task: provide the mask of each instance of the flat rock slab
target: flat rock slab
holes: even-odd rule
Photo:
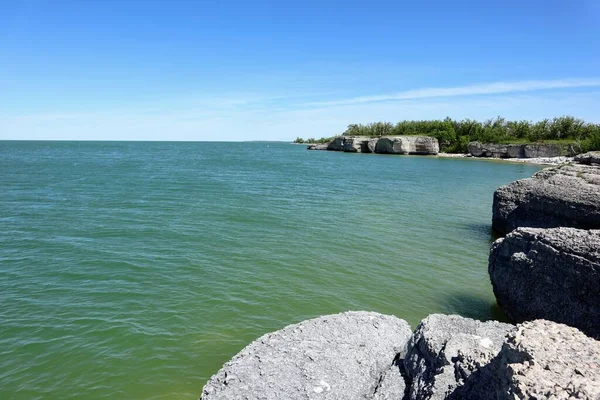
[[[473,372],[490,362],[499,352],[503,344],[505,336],[515,326],[494,321],[483,322],[454,315],[433,314],[423,320],[416,329],[409,342],[406,356],[404,362],[407,378],[411,383],[408,393],[408,399],[444,399],[452,393],[466,381]]]
[[[492,226],[495,231],[505,234],[519,227],[553,228],[562,226],[586,229],[600,229],[600,166],[573,164],[544,169],[527,179],[520,180],[499,188],[494,194]]]
[[[402,355],[411,333],[409,325],[402,319],[370,312],[346,312],[340,314],[325,316],[301,322],[263,336],[247,346],[210,379],[203,389],[202,400],[223,399],[382,399],[395,398],[395,393],[404,392],[404,383],[395,362]]]
[[[582,399],[595,400],[600,399],[600,342],[588,337],[578,330],[565,325],[543,320],[536,320],[519,325],[507,335],[506,341],[497,357],[471,377],[467,383],[449,397],[455,399]]]
[[[600,338],[600,230],[582,230],[571,228],[554,228],[550,229],[528,228],[519,228],[493,244],[489,259],[489,273],[495,295],[499,304],[510,317],[518,322],[536,319],[547,319],[576,327],[592,337]]]

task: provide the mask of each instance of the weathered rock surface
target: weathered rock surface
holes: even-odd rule
[[[410,328],[406,322],[395,317],[368,312],[346,312],[305,321],[263,336],[247,346],[210,379],[203,389],[202,399],[382,399],[391,399],[397,393],[404,392],[404,382],[393,364],[402,352],[411,334]]]
[[[592,337],[600,338],[600,230],[582,230],[570,228],[537,229],[533,228],[519,228],[493,244],[489,259],[489,273],[495,295],[499,304],[510,317],[518,322],[536,319],[547,319],[576,327]]]
[[[589,152],[581,154],[579,154],[574,157],[574,161],[581,164],[593,165],[594,164],[600,164],[600,154],[599,150],[594,152]]]
[[[505,343],[497,357],[470,377],[467,382],[450,396],[451,399],[583,399],[595,400],[600,399],[600,342],[586,336],[577,329],[545,320],[537,320],[524,323],[508,334]]]
[[[377,143],[380,140],[377,138],[371,138],[366,142],[366,146],[363,147],[363,152],[368,153],[375,153],[375,151]]]
[[[515,326],[494,321],[483,322],[454,315],[433,314],[422,321],[409,341],[407,353],[404,363],[407,378],[411,383],[408,392],[408,399],[443,399],[464,383],[474,371],[490,362],[497,354],[502,346],[506,333]]]
[[[307,146],[307,149],[310,150],[327,150],[328,146],[328,144],[326,143],[324,144],[311,144]]]
[[[334,151],[343,151],[344,149],[344,141],[345,137],[343,136],[339,136],[334,138],[327,144],[327,150]]]
[[[435,155],[439,153],[439,144],[436,138],[431,137],[409,136],[398,136],[394,137],[383,137],[378,140],[375,147],[375,152],[382,154],[399,154],[422,155]]]
[[[575,164],[548,168],[537,173],[530,178],[520,180],[499,188],[494,194],[492,228],[503,235],[519,227],[538,227],[547,228],[563,226],[587,229],[600,229],[600,166]]]
[[[325,145],[310,145],[306,148],[310,150],[323,150],[351,152],[391,154],[430,155],[436,155],[439,151],[439,144],[437,139],[432,137],[418,136],[400,136],[376,138],[372,138],[361,136],[337,136]]]
[[[470,154],[475,157],[483,157],[506,158],[521,158],[525,157],[524,149],[524,145],[516,145],[496,144],[476,142],[470,142],[467,147]]]
[[[502,144],[482,143],[477,141],[468,143],[468,150],[470,154],[476,157],[511,158],[541,158],[565,156],[573,155],[571,150],[568,147],[554,144]]]

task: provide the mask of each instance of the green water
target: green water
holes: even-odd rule
[[[493,297],[486,270],[489,245],[492,195],[495,187],[533,174],[539,167],[471,160],[402,156],[385,156],[306,151],[304,147],[280,143],[200,143],[0,142],[0,397],[4,399],[197,399],[206,380],[227,360],[257,336],[309,317],[348,310],[371,310],[400,316],[413,326],[431,312],[455,313],[486,319],[494,317]]]

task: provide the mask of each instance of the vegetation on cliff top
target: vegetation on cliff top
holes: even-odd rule
[[[297,137],[294,141],[294,143],[304,144],[321,144],[326,143],[333,139],[332,137],[323,137],[319,139],[312,138],[304,139],[300,137]]]
[[[536,143],[553,142],[573,146],[576,151],[581,152],[592,150],[600,150],[600,124],[589,123],[571,116],[565,116],[534,122],[524,120],[518,121],[509,121],[501,117],[487,120],[483,122],[469,119],[459,120],[454,120],[449,117],[443,120],[402,121],[395,124],[388,122],[378,122],[367,124],[351,124],[342,135],[375,137],[403,135],[419,135],[436,137],[440,143],[441,150],[445,152],[458,153],[466,153],[468,143],[472,141],[478,141],[486,143]],[[324,143],[332,138],[323,138],[318,141],[308,142],[306,143]],[[297,138],[296,143],[304,143],[297,141],[303,139]]]

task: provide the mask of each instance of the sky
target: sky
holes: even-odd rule
[[[28,0],[0,0],[0,139],[61,140],[182,140],[193,141],[292,140],[298,137],[328,137],[343,132],[348,124],[411,119],[463,118],[486,119],[501,116],[511,119],[537,120],[570,114],[591,122],[600,122],[600,0],[378,1],[256,1]]]

